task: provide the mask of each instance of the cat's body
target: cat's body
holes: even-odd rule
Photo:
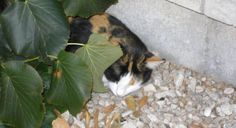
[[[155,68],[162,60],[158,57],[154,56],[151,52],[149,52],[147,48],[141,40],[133,33],[120,21],[114,17],[108,14],[104,13],[97,15],[93,16],[88,19],[84,19],[77,17],[78,18],[73,18],[70,22],[71,33],[69,42],[76,42],[81,43],[87,42],[90,35],[94,33],[104,34],[109,37],[109,40],[112,44],[120,46],[123,52],[123,56],[110,66],[104,73],[103,81],[106,86],[108,86],[115,95],[122,96],[126,95],[141,88],[143,84],[149,80],[151,76],[153,68]],[[67,46],[66,51],[74,52],[80,46]]]

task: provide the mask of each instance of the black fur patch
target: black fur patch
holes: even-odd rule
[[[69,43],[87,43],[88,40],[90,35],[93,33],[91,32],[92,26],[88,20],[77,17],[74,19],[73,20],[70,25],[70,32],[71,30],[70,36]],[[68,46],[67,46],[65,50],[67,51],[74,52],[81,46],[74,45],[70,45]]]
[[[106,33],[107,31],[105,27],[101,27],[98,32],[99,33]]]
[[[121,76],[122,76],[128,73],[128,69],[127,65],[122,63],[122,62],[119,61],[121,60],[117,60],[113,65],[106,69],[104,73],[106,77],[109,81],[116,82],[118,82],[120,80]]]
[[[0,0],[0,12],[1,14],[3,10],[7,7],[8,3],[6,0]]]

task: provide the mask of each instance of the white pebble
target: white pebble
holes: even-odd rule
[[[173,110],[177,108],[178,106],[174,104],[171,104],[171,109]]]
[[[204,91],[204,88],[200,86],[196,86],[196,93],[200,93]]]
[[[188,128],[186,126],[182,124],[179,124],[175,127],[178,128]]]
[[[184,79],[184,75],[181,73],[180,72],[176,78],[175,76],[175,81],[174,82],[177,90],[178,89],[179,89],[182,84]]]
[[[200,80],[204,82],[205,80],[206,82],[206,77],[204,77]]]
[[[159,88],[164,91],[168,91],[170,89],[168,87],[164,87],[160,86]]]
[[[148,114],[147,116],[151,121],[152,122],[157,122],[158,120],[156,116],[152,114]]]
[[[193,118],[193,116],[190,112],[190,114],[188,114],[188,118],[191,119]]]
[[[104,106],[105,106],[105,101],[104,100],[100,100],[99,103],[99,105]]]
[[[136,128],[136,126],[134,122],[128,121],[121,127],[124,128]]]
[[[224,93],[225,94],[229,95],[233,93],[234,93],[234,88],[230,87],[229,88],[225,88]]]
[[[236,104],[233,104],[232,107],[234,113],[236,113]]]
[[[145,124],[143,122],[139,121],[136,123],[137,127],[138,128],[144,128]]]
[[[70,116],[70,114],[68,110],[66,111],[65,112],[61,114],[62,118],[66,120],[67,122],[69,120]]]
[[[144,89],[145,92],[156,92],[157,91],[153,84],[149,84],[145,86]]]
[[[190,84],[189,82],[188,88],[193,92],[195,92],[196,84],[197,84],[197,80],[196,79],[191,77],[190,80]]]
[[[233,112],[233,105],[228,104],[230,103],[227,103],[223,104],[220,106],[216,108],[216,111],[219,116],[223,116],[227,115],[228,116],[232,114]]]
[[[204,116],[209,117],[211,115],[212,109],[211,107],[206,107],[204,111]]]
[[[130,110],[129,111],[125,111],[127,112],[122,113],[122,117],[125,117],[132,114],[134,112]]]
[[[228,104],[223,104],[221,107],[222,112],[226,115],[231,115],[233,111],[232,106],[231,105],[227,103]]]
[[[158,93],[155,94],[155,96],[158,100],[159,99],[163,97],[167,97],[168,96],[173,98],[176,97],[176,94],[174,90],[169,90],[171,91],[165,91]]]
[[[176,90],[176,92],[177,96],[181,97],[182,95],[182,93],[180,91]]]

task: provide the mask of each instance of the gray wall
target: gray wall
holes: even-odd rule
[[[236,26],[236,4],[236,0],[216,0],[198,0],[119,0],[118,4],[111,7],[107,11],[121,20],[136,34],[140,37],[151,50],[158,50],[162,56],[175,63],[180,64],[200,72],[212,75],[218,80],[222,80],[234,84],[236,87]]]

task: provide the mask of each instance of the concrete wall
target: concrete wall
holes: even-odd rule
[[[175,63],[180,64],[209,75],[213,75],[218,80],[222,80],[234,84],[236,87],[236,26],[236,4],[236,0],[119,0],[118,4],[110,7],[107,11],[121,20],[135,33],[140,37],[151,50],[158,50],[162,56]]]

